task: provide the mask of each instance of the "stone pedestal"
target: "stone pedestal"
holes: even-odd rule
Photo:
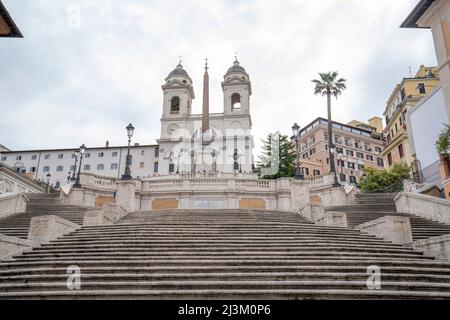
[[[410,219],[406,217],[394,216],[384,216],[384,217],[374,220],[365,223],[357,226],[356,229],[366,233],[380,237],[384,238],[383,239],[391,241],[396,244],[407,244],[413,241],[410,222]]]
[[[324,212],[322,217],[321,217],[316,220],[316,224],[325,226],[340,227],[348,227],[347,218],[347,216],[345,212]]]
[[[135,210],[136,202],[135,197],[136,183],[132,180],[123,180],[117,182],[116,203],[120,205],[126,210],[129,212],[133,212]]]
[[[310,194],[309,192],[310,190],[308,185],[301,181],[295,180],[291,182],[291,210],[296,211],[296,212],[303,211],[305,208],[310,206]]]
[[[25,195],[21,193],[22,194],[1,194],[0,197],[0,218],[2,218],[10,215],[16,213],[21,213],[25,212],[28,200],[28,199]]]
[[[19,254],[24,251],[30,249],[34,246],[37,246],[37,243],[33,242],[33,241],[7,236],[0,234],[0,259],[6,259],[12,256],[12,255]]]
[[[115,222],[114,221],[112,217],[108,215],[101,211],[95,211],[91,212],[87,212],[84,217],[83,224],[83,226],[94,226],[111,225]]]
[[[104,204],[102,208],[102,212],[108,217],[114,221],[117,221],[125,217],[128,213],[121,205],[117,204]]]
[[[443,235],[445,236],[434,237],[426,239],[419,240],[412,243],[411,246],[416,249],[423,251],[426,255],[435,257],[437,259],[450,261],[450,235]]]
[[[69,199],[69,204],[71,205],[88,206],[95,206],[95,200],[96,196],[93,192],[89,191],[84,188],[73,188],[70,190]]]
[[[29,232],[28,239],[39,243],[46,243],[56,239],[62,236],[73,232],[79,229],[80,227],[79,225],[54,215],[49,215],[47,216],[43,216],[33,217],[31,220]]]

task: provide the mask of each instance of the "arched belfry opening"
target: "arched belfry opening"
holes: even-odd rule
[[[170,112],[173,113],[179,113],[180,111],[180,98],[177,96],[173,96],[171,100],[171,107]]]
[[[241,95],[238,93],[233,93],[231,97],[231,105],[232,111],[239,110],[241,109]]]

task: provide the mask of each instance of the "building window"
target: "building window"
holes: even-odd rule
[[[384,167],[384,162],[382,158],[377,158],[377,165],[380,167]]]
[[[98,157],[102,158],[103,156],[104,158],[104,152],[100,152],[99,154],[98,152]]]
[[[30,169],[30,173],[35,173],[37,169],[35,168],[37,167],[31,167]]]
[[[118,164],[117,163],[113,163],[112,165],[111,163],[111,170],[117,170],[118,168]]]
[[[6,156],[2,156],[1,159],[1,161],[6,161],[7,159],[7,157]]]
[[[418,90],[420,94],[426,94],[426,87],[424,83],[419,83],[418,86]]]
[[[363,171],[365,169],[364,165],[358,164],[358,170]]]
[[[406,97],[406,93],[404,88],[402,88],[401,91],[401,100],[403,101]]]
[[[360,152],[357,152],[356,154],[358,158],[363,159],[364,159],[364,154]]]
[[[367,155],[367,160],[369,161],[373,161],[373,156],[371,155]]]
[[[313,175],[316,176],[320,176],[321,174],[320,170],[313,170]]]
[[[156,162],[154,164],[154,173],[158,173],[159,169],[159,164],[160,163]]]
[[[329,164],[330,162],[329,158],[326,158],[326,163]]]
[[[43,166],[43,172],[50,172],[50,167],[49,166],[45,166],[44,168]]]
[[[34,160],[38,159],[37,158],[37,155],[32,155],[31,159]]]
[[[84,157],[86,158],[90,158],[90,153],[86,153]]]
[[[355,185],[356,181],[356,177],[354,176],[350,176],[350,183],[354,183]]]
[[[70,168],[70,171],[73,172],[76,170],[75,164],[74,166],[73,164]]]
[[[118,152],[112,152],[112,157],[117,157],[118,156]]]
[[[61,172],[65,169],[64,168],[63,166],[57,166],[57,170],[55,171],[60,172]]]
[[[144,156],[145,154],[145,150],[141,150],[140,153],[141,156]]]
[[[59,154],[58,157],[58,159],[63,159],[64,155],[63,154]]]
[[[98,164],[97,166],[97,170],[102,171],[104,170],[104,165],[102,164]]]
[[[141,169],[145,168],[145,163],[144,162],[140,162],[140,167]]]
[[[343,154],[344,152],[343,148],[339,147],[338,148],[337,146],[336,151],[338,154]]]
[[[351,169],[355,169],[355,164],[351,162],[348,162],[348,168]]]
[[[404,117],[400,116],[399,119],[399,123],[401,127],[403,124],[403,119],[402,118]]]
[[[391,137],[389,133],[387,136],[387,143],[389,144],[391,141]]]
[[[88,165],[84,165],[84,170],[86,171],[90,171],[91,167],[91,166],[87,164]]]
[[[354,152],[351,150],[347,150],[347,154],[348,156],[352,156],[353,157],[354,156]]]
[[[155,151],[155,157],[159,157],[159,148],[156,148]]]
[[[312,148],[309,153],[311,157],[313,154],[315,154],[316,151],[315,148]]]
[[[396,122],[395,124],[395,131],[397,134],[398,130],[398,126]]]
[[[341,182],[345,182],[346,180],[346,175],[342,173],[340,175],[340,180]]]
[[[241,97],[239,93],[233,93],[231,97],[231,99],[232,111],[239,110],[241,109]]]
[[[403,158],[404,157],[404,153],[403,146],[401,143],[398,147],[399,155],[400,158]]]
[[[180,109],[180,98],[177,96],[173,96],[171,100],[171,107],[170,112],[173,113],[179,113]]]
[[[388,162],[389,166],[392,166],[392,162],[393,164],[392,159],[392,155],[390,152],[387,157],[388,157]]]
[[[309,168],[304,167],[303,169],[303,173],[305,176],[309,176]]]
[[[303,154],[303,159],[307,159],[308,157],[308,153],[304,153],[306,154]]]
[[[375,151],[378,153],[381,153],[382,151],[381,147],[375,147]]]
[[[175,169],[175,165],[172,163],[170,163],[169,166],[169,173],[172,173],[176,170],[173,169]]]
[[[44,156],[45,161],[46,160],[50,159],[50,154],[48,154]]]
[[[22,160],[22,156],[16,156],[16,161],[18,161]]]

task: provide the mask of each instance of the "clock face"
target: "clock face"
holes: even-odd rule
[[[175,124],[172,124],[168,126],[167,129],[167,133],[170,135],[175,134],[175,133],[179,128],[179,126]]]

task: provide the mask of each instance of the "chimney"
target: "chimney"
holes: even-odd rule
[[[135,145],[136,147],[140,145],[139,143],[134,143],[134,147]]]
[[[107,140],[105,145],[107,149],[108,147],[109,149],[109,141]]]

